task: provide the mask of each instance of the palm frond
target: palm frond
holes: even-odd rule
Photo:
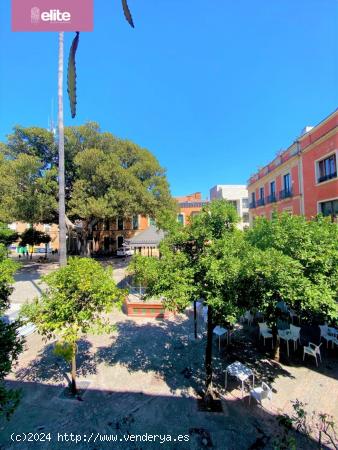
[[[122,5],[124,13],[126,19],[130,25],[130,26],[134,28],[134,25],[132,16],[128,5],[127,0],[122,0]]]
[[[76,52],[78,47],[79,39],[79,32],[76,32],[76,36],[73,40],[70,50],[68,62],[68,70],[67,89],[70,103],[71,115],[74,119],[76,115],[77,95],[77,90],[76,77],[77,79],[76,70]]]

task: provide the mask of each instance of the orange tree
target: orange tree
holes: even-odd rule
[[[237,229],[236,225],[238,218],[235,208],[225,201],[217,200],[204,207],[201,213],[197,216],[193,217],[191,222],[187,227],[174,226],[161,244],[160,248],[161,258],[150,258],[137,255],[132,261],[130,269],[139,282],[147,284],[147,296],[160,296],[164,298],[164,305],[167,309],[181,312],[196,299],[203,297],[208,307],[207,338],[205,357],[205,398],[209,399],[212,394],[212,341],[214,325],[221,321],[234,321],[239,312],[235,287],[237,278],[237,274],[240,269],[240,254],[241,248],[244,244],[242,232]]]

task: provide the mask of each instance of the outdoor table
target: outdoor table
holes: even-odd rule
[[[286,340],[287,344],[287,354],[289,358],[289,340],[293,339],[292,338],[292,334],[290,330],[288,329],[284,330],[278,330],[278,336],[281,340],[282,339]]]
[[[220,339],[222,335],[226,334],[227,336],[227,344],[229,341],[229,337],[228,330],[222,327],[218,326],[216,326],[213,331],[213,333],[217,335],[219,338],[219,352],[220,350]]]
[[[241,381],[241,389],[242,397],[243,399],[243,395],[244,381],[247,379],[251,376],[253,377],[253,382],[252,386],[254,389],[254,374],[252,370],[244,365],[238,361],[236,361],[228,366],[226,369],[225,374],[225,390],[227,386],[227,374],[228,374],[235,377],[239,380]]]
[[[331,335],[335,337],[336,339],[338,336],[338,329],[337,329],[333,327],[328,327],[327,330],[329,335]]]

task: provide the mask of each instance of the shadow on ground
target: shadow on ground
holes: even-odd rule
[[[16,378],[21,381],[48,382],[70,382],[70,364],[65,361],[62,357],[59,357],[54,354],[55,343],[50,343],[44,347],[42,351],[40,351],[37,357],[25,367],[20,369],[16,372]],[[82,338],[78,343],[77,368],[77,376],[85,377],[92,374],[96,374],[97,369],[95,356],[91,351],[92,344],[88,341]]]
[[[82,401],[62,397],[62,388],[33,382],[7,382],[8,388],[21,389],[23,395],[20,405],[9,422],[0,421],[0,448],[8,450],[32,448],[37,449],[95,449],[116,448],[132,450],[149,449],[188,450],[214,449],[219,450],[246,450],[273,449],[273,441],[280,431],[275,418],[264,410],[240,401],[223,402],[223,413],[202,413],[197,410],[197,404],[194,398],[145,394],[138,392],[116,392],[107,390],[87,389]],[[33,443],[11,442],[12,433],[21,436],[28,431],[32,433]],[[311,450],[318,447],[311,441],[305,441],[302,435],[294,433],[300,448]],[[158,436],[156,442],[145,442],[149,434]],[[77,436],[77,443],[69,441],[71,432]],[[111,443],[113,439],[118,441],[116,447]],[[103,435],[111,436],[108,442]],[[45,440],[46,436],[50,436],[50,441]],[[65,433],[69,435],[66,443]]]

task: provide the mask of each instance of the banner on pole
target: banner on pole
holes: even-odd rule
[[[48,31],[52,32],[67,31],[93,31],[93,0],[12,0],[12,31],[44,32]]]

